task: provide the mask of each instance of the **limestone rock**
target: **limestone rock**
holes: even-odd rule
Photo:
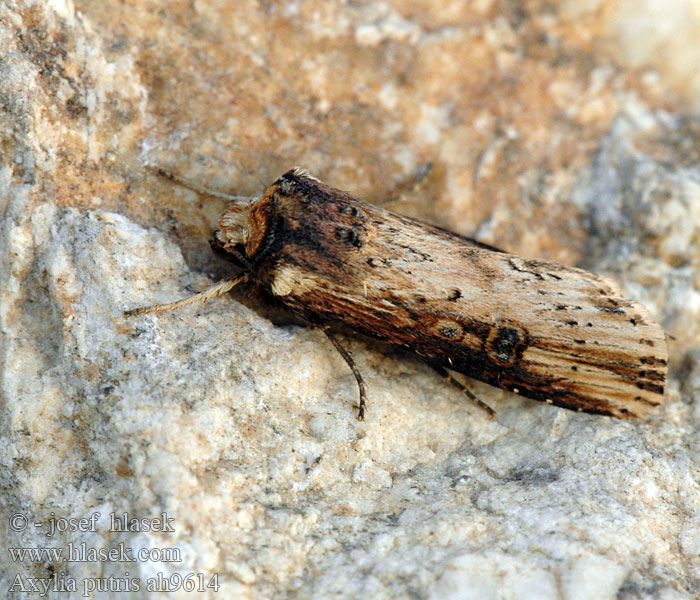
[[[0,6],[0,400],[0,517],[4,558],[0,563],[0,587],[16,592],[46,583],[49,598],[77,598],[92,589],[96,598],[180,598],[194,584],[198,598],[346,597],[640,599],[697,597],[700,578],[700,492],[696,467],[700,456],[700,187],[698,119],[683,113],[694,87],[617,66],[606,52],[619,30],[610,11],[591,13],[565,2],[558,14],[550,3],[336,2],[25,2],[16,0]],[[206,245],[222,203],[156,178],[145,166],[162,165],[210,187],[239,194],[257,194],[287,168],[300,163],[329,183],[372,201],[394,195],[429,161],[435,165],[422,186],[395,209],[521,254],[577,264],[617,279],[629,297],[642,301],[670,334],[671,373],[665,405],[646,421],[624,421],[561,410],[470,381],[473,392],[497,410],[491,421],[419,361],[346,337],[370,388],[366,423],[354,419],[357,388],[349,370],[322,333],[278,319],[244,292],[158,316],[125,319],[123,309],[181,298],[232,272]],[[147,589],[168,579],[169,594]]]

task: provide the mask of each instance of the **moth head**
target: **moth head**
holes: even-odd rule
[[[253,260],[268,232],[269,220],[271,208],[276,202],[280,179],[267,189],[262,196],[258,196],[251,198],[238,198],[227,206],[226,210],[219,216],[218,229],[215,233],[217,247],[242,256],[247,260]]]
[[[275,234],[269,230],[271,225],[271,215],[289,202],[294,202],[300,198],[308,197],[326,189],[324,184],[297,166],[283,175],[276,181],[260,196],[248,199],[238,199],[230,204],[221,215],[218,222],[219,228],[215,233],[217,245],[224,250],[244,255],[246,259],[254,260],[267,236]]]
[[[243,265],[249,265],[249,259],[252,259],[267,227],[266,218],[260,219],[260,206],[266,206],[267,191],[264,196],[247,197],[238,197],[226,207],[220,216],[213,246],[218,250],[223,250],[231,253],[236,256]]]
[[[218,229],[215,233],[217,239],[226,250],[239,245],[245,246],[249,233],[247,229],[248,220],[252,204],[246,205],[238,203],[231,203],[220,216],[218,222]]]

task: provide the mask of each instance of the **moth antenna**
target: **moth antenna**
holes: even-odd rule
[[[128,317],[152,313],[158,313],[179,308],[200,301],[204,303],[229,291],[239,283],[247,279],[248,275],[244,274],[234,279],[221,281],[215,285],[210,287],[199,293],[172,303],[154,305],[132,309],[124,312],[124,316]]]
[[[190,180],[181,177],[161,167],[149,166],[147,168],[160,176],[197,193],[213,197],[231,202],[237,205],[247,205],[253,202],[258,196],[240,196],[228,194],[202,186]]]

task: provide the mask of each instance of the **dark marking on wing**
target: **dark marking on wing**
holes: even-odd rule
[[[428,254],[417,249],[412,246],[397,243],[396,246],[404,249],[409,251],[413,255],[419,257],[423,261],[429,262],[433,262],[433,258]]]
[[[636,387],[640,389],[649,391],[660,394],[663,394],[664,390],[664,385],[660,385],[649,382],[641,381],[636,381]]]
[[[642,364],[650,365],[654,365],[665,366],[667,363],[667,361],[654,356],[644,356],[639,359]]]
[[[345,215],[349,215],[355,217],[360,216],[360,211],[354,206],[347,204],[340,204],[338,210],[338,212]]]
[[[484,346],[484,350],[488,353],[493,356],[497,363],[504,365],[511,365],[518,361],[525,347],[527,347],[527,335],[525,331],[514,326],[507,325],[492,327],[486,340]]]
[[[595,307],[596,309],[601,311],[606,312],[617,314],[626,314],[624,310],[616,307],[605,306],[601,306],[597,305]]]
[[[516,271],[521,273],[525,273],[533,275],[540,280],[544,280],[544,277],[538,272],[519,268],[518,266],[512,258],[508,258],[508,262],[512,269]]]
[[[362,245],[362,241],[359,236],[357,232],[353,229],[345,228],[341,227],[337,227],[335,230],[336,237],[341,241],[345,243],[349,244],[359,249]]]

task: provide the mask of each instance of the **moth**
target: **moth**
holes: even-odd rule
[[[232,201],[220,216],[212,247],[228,256],[242,271],[237,278],[226,280],[197,295],[178,302],[126,311],[130,315],[158,312],[222,295],[243,280],[266,291],[308,322],[322,327],[353,371],[360,389],[359,418],[365,417],[366,386],[352,358],[330,329],[336,325],[416,355],[439,370],[452,370],[506,390],[569,409],[624,418],[642,416],[663,400],[667,366],[665,334],[641,304],[625,299],[615,284],[590,272],[544,260],[524,258],[360,200],[327,185],[298,167],[282,175],[258,198],[231,197],[194,186],[196,190],[228,198]]]

